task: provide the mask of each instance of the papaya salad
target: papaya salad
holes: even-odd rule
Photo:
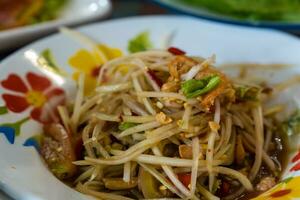
[[[280,109],[266,107],[265,103],[272,97],[272,86],[265,84],[258,84],[239,79],[231,78],[214,66],[215,56],[206,58],[188,56],[185,52],[173,46],[167,50],[150,50],[131,54],[111,60],[102,65],[98,77],[98,85],[91,95],[84,96],[84,74],[79,76],[77,94],[74,101],[58,107],[60,121],[44,126],[44,137],[41,149],[41,153],[51,171],[60,179],[75,187],[79,192],[104,200],[155,199],[231,199],[242,198],[247,199],[273,187],[279,179],[282,169],[282,163],[280,159],[283,144],[278,130],[276,114]]]
[[[56,19],[64,8],[69,2],[69,0],[0,0],[0,31],[19,27],[28,25],[32,25]]]

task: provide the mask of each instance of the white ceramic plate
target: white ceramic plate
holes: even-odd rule
[[[11,48],[17,47],[42,35],[44,35],[55,30],[58,27],[65,25],[75,25],[80,24],[99,19],[106,16],[110,12],[111,8],[111,4],[110,0],[71,0],[67,5],[62,11],[59,17],[55,20],[37,24],[35,25],[30,25],[8,30],[0,31],[0,51]]]
[[[30,100],[11,98],[9,102],[2,99],[6,95],[17,95],[21,97],[28,95],[30,91],[41,91],[49,94],[49,87],[64,88],[64,94],[60,89],[56,89],[56,93],[47,99],[59,98],[64,95],[70,98],[74,92],[74,83],[71,76],[75,69],[68,64],[68,59],[76,54],[83,47],[69,38],[60,34],[56,34],[38,41],[18,51],[3,61],[0,66],[0,92],[1,96],[0,101],[0,114],[0,154],[0,184],[3,190],[8,193],[16,199],[35,200],[71,199],[76,200],[88,198],[63,184],[49,172],[33,145],[38,145],[38,135],[42,132],[39,113]],[[148,16],[109,21],[90,25],[78,29],[78,30],[111,47],[119,48],[126,53],[128,41],[140,32],[148,30],[153,44],[156,48],[160,48],[167,35],[173,34],[171,45],[186,50],[188,54],[206,57],[216,53],[218,64],[227,63],[253,62],[262,63],[285,63],[293,65],[289,70],[274,72],[270,74],[266,72],[257,74],[259,76],[269,77],[271,82],[276,82],[295,74],[300,74],[300,41],[296,38],[286,34],[270,30],[262,30],[218,24],[187,17],[163,16]],[[39,55],[46,49],[50,49],[59,68],[47,68],[39,62]],[[292,90],[286,91],[279,100],[295,108],[293,99],[299,94],[299,87]],[[300,183],[300,178],[293,178],[287,183],[283,182],[273,190],[277,191],[284,187],[291,187],[292,197],[300,197],[299,193],[293,191],[297,189],[296,185]],[[299,176],[299,161],[294,158],[294,162],[290,162],[285,173],[284,178]],[[30,111],[35,108],[35,113]],[[8,113],[5,112],[8,107]],[[299,144],[298,140],[294,141]],[[19,135],[17,132],[19,127]]]

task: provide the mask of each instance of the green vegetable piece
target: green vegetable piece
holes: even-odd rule
[[[199,80],[192,79],[188,81],[186,81],[184,82],[181,87],[184,94],[187,94],[201,88],[205,87],[205,83],[203,81]]]
[[[61,162],[55,162],[51,164],[50,165],[49,167],[52,172],[60,179],[65,179],[69,177],[72,173],[72,171],[74,167],[69,164]]]
[[[199,80],[193,79],[186,81],[181,85],[183,86],[181,86],[184,93],[185,94],[190,93],[203,88],[204,88],[206,84],[207,85],[209,80],[213,77],[214,77],[212,74],[212,76],[208,76],[203,78],[204,79]]]
[[[298,110],[290,116],[288,120],[283,123],[283,127],[285,131],[289,136],[295,134],[299,134],[300,132],[300,110]]]
[[[213,182],[212,193],[215,194],[220,187],[222,182],[220,179],[215,179],[214,184]]]
[[[181,88],[184,94],[186,94],[194,92],[197,90],[203,89],[208,83],[211,78],[215,77],[215,75],[213,75],[205,77],[200,80],[192,79],[184,82],[181,86]]]
[[[135,37],[129,41],[128,47],[128,51],[131,53],[139,52],[141,51],[145,51],[149,49],[153,46],[149,38],[149,32],[146,31],[139,34]]]
[[[8,109],[4,106],[1,106],[0,109],[0,115],[3,115],[8,113]]]
[[[216,75],[211,75],[213,76],[209,76],[202,78],[204,79],[197,80],[191,79],[193,80],[189,80],[183,83],[181,87],[185,96],[188,98],[194,98],[198,96],[202,95],[211,91],[218,86],[221,81],[220,77]]]
[[[119,130],[123,131],[129,128],[133,127],[137,125],[136,123],[127,122],[123,122],[121,123],[120,123],[118,127],[119,129]]]
[[[260,93],[260,89],[257,87],[244,86],[240,86],[236,88],[235,87],[236,95],[237,99],[241,101],[248,100],[254,101],[259,99],[258,98],[258,97]]]
[[[71,0],[45,0],[43,1],[43,5],[42,7],[37,14],[32,17],[31,16],[30,23],[33,24],[39,23],[55,19],[59,16],[62,10],[67,6],[70,1]]]

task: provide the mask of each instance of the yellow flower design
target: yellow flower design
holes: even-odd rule
[[[278,184],[274,187],[256,198],[252,199],[255,200],[290,200],[298,198],[300,198],[300,192],[299,188],[300,182],[300,177],[291,177],[282,182]]]
[[[97,79],[101,65],[105,63],[104,62],[96,51],[89,51],[84,49],[80,49],[82,50],[77,51],[74,55],[69,58],[69,63],[75,70],[74,74],[73,75],[73,79],[77,81],[81,73],[85,73],[85,95],[89,95],[95,88],[97,84]],[[103,53],[107,60],[110,60],[114,58],[122,56],[122,54],[121,50],[115,48],[111,48],[107,46],[103,45],[98,45],[99,50]]]

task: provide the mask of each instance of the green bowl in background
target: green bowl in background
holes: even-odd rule
[[[221,22],[248,26],[263,27],[300,32],[300,0],[152,0],[156,3],[177,13],[190,15],[205,19]]]

